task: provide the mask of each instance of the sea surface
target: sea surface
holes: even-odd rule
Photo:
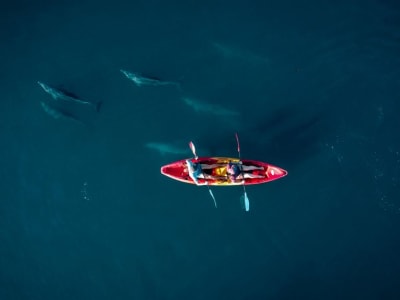
[[[307,1],[120,1],[22,1],[3,2],[0,14],[0,299],[46,300],[57,299],[400,299],[400,2],[391,0]],[[172,180],[160,174],[160,166],[192,156],[187,142],[194,141],[199,156],[238,156],[235,133],[240,137],[241,157],[268,162],[288,170],[288,177],[266,184],[247,187],[251,211],[245,212],[240,206],[241,187],[212,187],[218,206],[216,210],[206,187],[197,187]],[[92,106],[53,98],[38,85],[39,81],[93,103],[103,103],[98,113]],[[121,73],[120,68],[180,84],[164,86],[138,86]]]

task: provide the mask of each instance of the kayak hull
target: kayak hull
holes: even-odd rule
[[[281,168],[263,162],[252,160],[239,160],[238,158],[222,157],[202,157],[197,159],[189,159],[194,163],[200,163],[203,171],[202,174],[198,179],[199,184],[207,184],[211,186],[226,186],[249,185],[260,184],[265,183],[279,179],[287,175],[287,171]],[[162,166],[161,169],[161,174],[184,183],[195,184],[189,175],[186,160],[184,159]],[[234,182],[230,180],[227,174],[227,165],[230,163],[238,164],[243,171]]]

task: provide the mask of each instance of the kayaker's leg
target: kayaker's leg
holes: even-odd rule
[[[265,168],[263,167],[252,166],[250,165],[251,166],[246,165],[242,165],[242,167],[241,167],[243,171],[247,171],[258,170],[262,170]]]

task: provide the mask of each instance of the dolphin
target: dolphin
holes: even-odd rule
[[[179,148],[170,144],[164,143],[151,142],[146,144],[145,143],[145,147],[150,149],[158,151],[161,155],[169,154],[180,155],[184,155],[188,154],[188,149],[184,148]]]
[[[156,77],[146,76],[141,75],[141,74],[128,71],[121,69],[120,71],[129,79],[133,81],[137,86],[146,86],[144,85],[151,86],[160,86],[173,85],[180,89],[180,83],[172,81],[165,81],[160,79]]]
[[[51,107],[45,103],[41,101],[41,105],[44,111],[51,116],[56,119],[67,119],[72,120],[78,123],[83,124],[84,124],[81,120],[72,114],[66,111],[60,109],[56,109]]]
[[[193,109],[197,112],[201,112],[213,114],[219,116],[239,116],[239,112],[227,109],[221,106],[207,103],[196,100],[192,98],[184,97],[182,97],[183,102]]]
[[[39,81],[37,83],[41,86],[44,91],[51,95],[54,100],[60,100],[69,101],[85,105],[93,106],[97,112],[99,111],[102,104],[102,102],[95,103],[80,99],[79,97],[72,93],[71,92],[60,89],[55,88],[48,85]]]

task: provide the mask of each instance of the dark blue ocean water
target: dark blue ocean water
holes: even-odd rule
[[[396,299],[400,299],[400,147],[398,114],[400,110],[400,7],[397,1],[120,1],[111,2],[85,1],[10,1],[0,9],[0,96],[0,175],[0,299]],[[243,158],[265,161],[289,170],[286,178],[268,184],[247,187],[252,209],[247,213],[240,208],[241,187],[212,189],[220,207],[215,209],[206,188],[176,182],[159,174],[163,165],[192,155],[186,143],[193,139],[200,155],[237,156],[234,132],[239,133]],[[104,102],[99,113],[83,105],[55,101],[38,86],[38,80],[70,91],[89,101]],[[181,82],[182,90],[172,87],[137,87],[120,73],[120,68]],[[74,114],[79,121],[52,117],[41,108],[41,101]],[[149,147],[147,143],[159,143],[187,154],[162,153]],[[203,106],[197,110],[183,101],[184,96]]]

